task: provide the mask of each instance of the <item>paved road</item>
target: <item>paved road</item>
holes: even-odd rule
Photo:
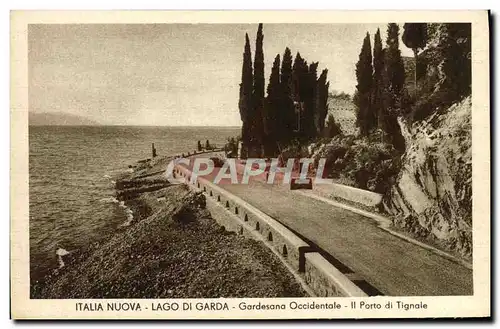
[[[229,184],[224,180],[220,186],[248,202],[316,244],[347,266],[385,295],[400,296],[420,295],[473,295],[472,270],[419,246],[399,238],[379,228],[373,220],[347,210],[339,208],[290,190],[284,186],[270,185],[251,180],[249,185]],[[215,173],[204,177],[213,181]]]

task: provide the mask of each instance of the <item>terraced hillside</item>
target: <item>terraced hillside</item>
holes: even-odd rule
[[[343,133],[346,135],[354,135],[357,133],[356,120],[356,107],[352,101],[352,100],[345,98],[341,98],[331,95],[330,95],[328,99],[328,113],[334,116],[336,122],[339,123]]]

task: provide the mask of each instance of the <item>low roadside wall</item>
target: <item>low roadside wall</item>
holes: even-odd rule
[[[382,201],[382,194],[377,193],[336,183],[323,183],[319,184],[313,184],[313,189],[325,197],[332,198],[340,198],[348,201],[357,203],[367,207],[377,207]],[[245,168],[245,164],[237,163],[236,168],[239,174],[243,174]],[[252,179],[257,179],[262,181],[266,181],[266,176],[262,173],[261,175],[252,177]],[[274,177],[279,181],[283,179],[283,173],[277,172]],[[297,176],[299,174],[297,173],[291,177]]]
[[[174,176],[183,176],[192,187],[204,193],[207,197],[207,208],[211,213],[213,218],[230,231],[262,240],[284,259],[288,264],[304,278],[308,285],[317,296],[368,296],[364,292],[308,244],[283,225],[274,219],[240,198],[199,176],[192,186],[189,182],[191,174],[188,168],[178,164],[174,169]]]
[[[308,285],[321,296],[329,297],[330,296],[340,296],[361,297],[368,295],[358,287],[334,266],[330,263],[322,256],[316,252],[315,252],[305,254],[305,280]]]
[[[205,150],[199,151],[197,150],[189,151],[186,153],[178,154],[174,156],[176,157],[186,157],[196,155],[212,153],[223,153],[225,149],[221,148],[215,148],[211,150]]]
[[[377,207],[382,201],[382,194],[377,193],[361,189],[335,183],[327,183],[323,184],[314,184],[313,189],[317,191],[325,197],[335,198],[339,198],[347,200],[353,202],[358,203],[367,207]]]

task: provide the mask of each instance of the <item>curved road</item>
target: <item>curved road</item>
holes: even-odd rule
[[[473,295],[472,270],[417,245],[399,238],[378,227],[376,222],[366,217],[289,190],[288,186],[266,184],[256,180],[247,185],[229,183],[224,179],[220,186],[248,202],[316,244],[352,270],[385,295],[399,296],[458,295]],[[202,176],[212,181],[216,173]],[[238,175],[240,181],[242,176]]]

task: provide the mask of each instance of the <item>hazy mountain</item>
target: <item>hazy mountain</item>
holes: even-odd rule
[[[97,122],[82,116],[65,113],[59,112],[45,112],[43,113],[29,113],[29,125],[101,125]]]

